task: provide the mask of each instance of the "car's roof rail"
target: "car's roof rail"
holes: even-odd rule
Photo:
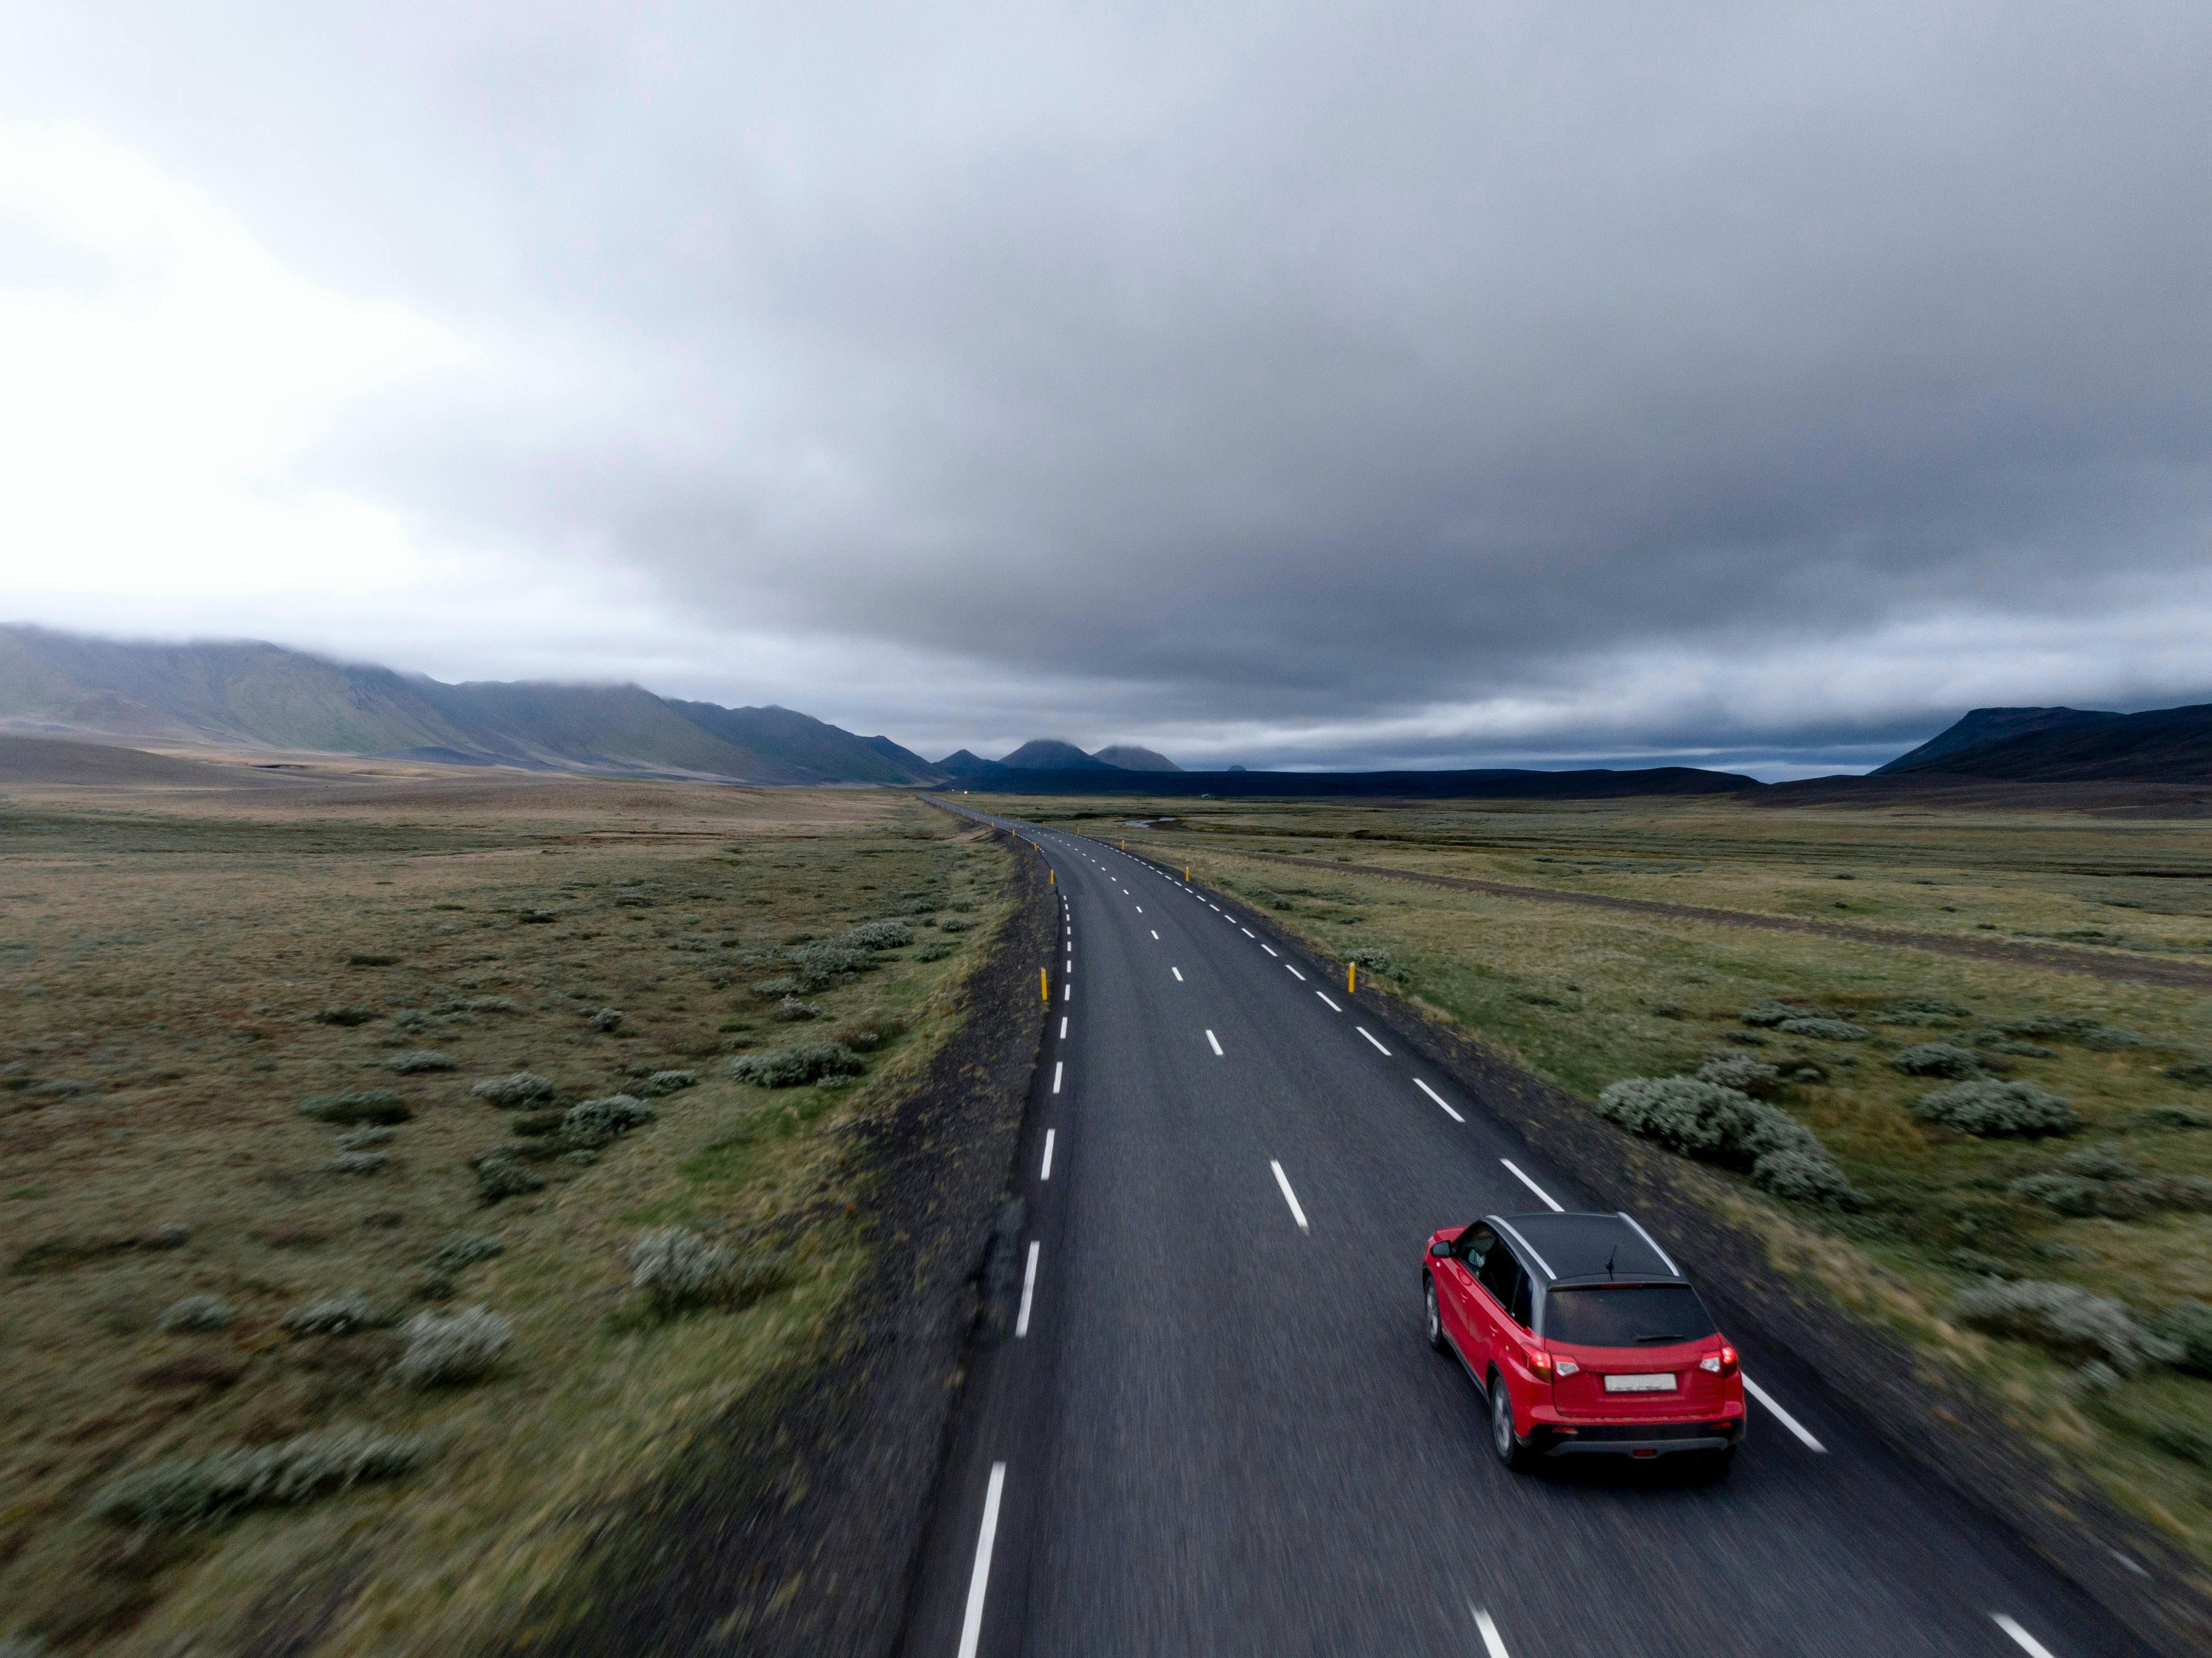
[[[1510,1223],[1501,1217],[1492,1216],[1492,1219],[1495,1224],[1510,1236],[1533,1260],[1544,1273],[1547,1281],[1556,1280],[1558,1275],[1541,1254]]]
[[[1678,1266],[1644,1228],[1632,1216],[1626,1212],[1617,1212],[1621,1218],[1632,1227],[1636,1231],[1653,1250],[1669,1272],[1678,1278],[1685,1277]]]

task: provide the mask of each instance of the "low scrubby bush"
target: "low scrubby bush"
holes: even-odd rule
[[[1856,1196],[1815,1133],[1786,1113],[1733,1089],[1687,1077],[1627,1078],[1604,1090],[1596,1103],[1600,1114],[1627,1130],[1686,1155],[1747,1170],[1759,1184],[1784,1197],[1808,1193],[1807,1200],[1852,1201]]]
[[[1795,1017],[1779,1021],[1773,1028],[1780,1034],[1826,1041],[1853,1042],[1865,1040],[1870,1034],[1867,1028],[1842,1019],[1822,1017]]]
[[[727,1246],[712,1242],[691,1229],[673,1225],[646,1233],[634,1242],[628,1254],[634,1288],[642,1291],[657,1307],[667,1311],[712,1299],[721,1292],[735,1258]]]
[[[881,920],[859,925],[847,931],[838,941],[866,950],[878,951],[906,947],[914,942],[915,935],[912,926],[903,920]]]
[[[742,1055],[730,1061],[730,1075],[738,1081],[769,1089],[803,1085],[826,1078],[850,1078],[862,1073],[866,1067],[860,1056],[842,1042],[808,1042],[757,1054]]]
[[[471,1095],[501,1108],[510,1108],[552,1096],[556,1088],[550,1080],[526,1070],[480,1081],[471,1086]]]
[[[823,1010],[821,1005],[804,1000],[795,995],[786,995],[775,1009],[775,1017],[783,1022],[795,1023],[810,1021],[822,1017]]]
[[[230,1323],[234,1315],[232,1308],[216,1295],[198,1294],[180,1298],[161,1313],[156,1324],[161,1331],[172,1333],[205,1333],[222,1329]]]
[[[520,1003],[507,996],[491,995],[470,998],[452,998],[437,1004],[434,1011],[442,1014],[465,1012],[513,1014],[522,1011]]]
[[[399,1074],[415,1074],[452,1071],[456,1068],[454,1061],[443,1053],[432,1050],[409,1050],[394,1055],[385,1062],[387,1068]]]
[[[1971,1009],[1935,996],[1914,996],[1898,999],[1874,1016],[1878,1022],[1895,1025],[1948,1026],[1972,1017]]]
[[[2075,1015],[2035,1014],[2001,1023],[2000,1029],[2008,1035],[2063,1040],[2099,1051],[2111,1052],[2155,1044],[2136,1032],[2105,1023],[2089,1016]]]
[[[1766,999],[1743,1009],[1740,1016],[1741,1023],[1753,1027],[1771,1028],[1780,1025],[1786,1020],[1802,1018],[1835,1018],[1839,1017],[1828,1010],[1816,1006],[1799,1006]]]
[[[1697,1080],[1737,1091],[1756,1099],[1772,1099],[1780,1090],[1783,1080],[1778,1067],[1746,1054],[1729,1054],[1709,1057],[1696,1072]]]
[[[626,1016],[622,1011],[611,1007],[601,1007],[590,1016],[588,1022],[593,1029],[611,1034],[623,1028]]]
[[[302,1102],[299,1108],[301,1114],[318,1121],[338,1126],[362,1124],[394,1124],[410,1121],[413,1112],[398,1093],[381,1090],[356,1090],[313,1096]]]
[[[1346,961],[1375,975],[1401,985],[1410,983],[1412,975],[1410,970],[1402,966],[1388,950],[1376,946],[1364,946],[1347,951]]]
[[[1978,1077],[1983,1073],[1980,1062],[1974,1052],[1948,1042],[1932,1042],[1903,1048],[1890,1061],[1892,1067],[1906,1075],[1959,1078]]]
[[[587,1100],[570,1108],[564,1115],[560,1133],[562,1144],[569,1149],[593,1149],[608,1144],[633,1129],[652,1121],[655,1109],[643,1100],[625,1093]]]
[[[1965,1291],[1954,1301],[1948,1313],[1953,1322],[1988,1333],[2032,1341],[2075,1363],[2100,1359],[2124,1375],[2134,1375],[2149,1364],[2169,1363],[2180,1355],[2180,1348],[2147,1330],[2123,1303],[2095,1295],[2072,1284],[2021,1279],[1990,1282]]]
[[[316,1013],[313,1017],[318,1023],[341,1027],[356,1027],[381,1017],[378,1010],[361,1006],[327,1007]]]
[[[687,1069],[665,1069],[651,1072],[638,1086],[644,1094],[654,1096],[664,1096],[696,1085],[699,1080],[698,1072]]]
[[[2172,1362],[2183,1370],[2199,1376],[2212,1377],[2212,1304],[2200,1299],[2189,1299],[2173,1303],[2150,1320],[2148,1327],[2153,1334],[2175,1346],[2178,1357]]]
[[[489,1373],[512,1339],[507,1322],[480,1306],[472,1306],[445,1318],[427,1312],[417,1314],[402,1330],[409,1343],[395,1365],[399,1380],[416,1388],[427,1388],[477,1381]]]
[[[389,1321],[362,1292],[356,1291],[301,1305],[287,1314],[283,1322],[294,1335],[342,1335],[379,1326]]]
[[[499,1240],[487,1235],[457,1235],[442,1242],[428,1259],[428,1265],[434,1270],[446,1272],[454,1272],[502,1254],[504,1246]]]
[[[362,1151],[388,1144],[396,1139],[396,1130],[391,1127],[374,1126],[353,1130],[336,1137],[336,1145],[340,1151]]]
[[[945,959],[957,953],[957,946],[940,942],[933,942],[921,946],[914,952],[913,959],[919,963],[932,963]]]
[[[189,1530],[257,1506],[299,1504],[353,1485],[395,1479],[413,1470],[424,1455],[422,1442],[354,1427],[305,1435],[281,1443],[168,1461],[122,1477],[95,1497],[92,1512],[103,1518],[122,1519],[167,1530]]]
[[[956,915],[943,918],[939,923],[939,931],[950,933],[961,933],[971,929],[975,924],[972,920]]]
[[[356,1151],[338,1151],[318,1166],[320,1172],[357,1176],[380,1173],[391,1163],[392,1155],[386,1151],[359,1150]]]
[[[543,1189],[547,1181],[504,1147],[498,1147],[478,1156],[471,1163],[481,1197],[489,1204]]]
[[[1981,1032],[1969,1038],[1978,1048],[1986,1052],[2006,1056],[2045,1060],[2057,1058],[2057,1049],[2021,1039],[2006,1036],[1996,1032]]]
[[[2212,1060],[2198,1058],[2179,1061],[2164,1068],[2163,1074],[2173,1080],[2194,1086],[2212,1087]]]
[[[782,975],[752,983],[749,987],[753,995],[763,1000],[794,999],[801,987],[799,981],[792,975]]]
[[[2071,1133],[2080,1127],[2080,1120],[2067,1100],[2025,1082],[1983,1079],[1960,1082],[1923,1096],[1913,1108],[1923,1120],[1980,1138],[2034,1138]]]
[[[803,945],[787,953],[801,990],[810,993],[823,990],[848,976],[872,970],[878,965],[874,954],[866,949],[836,941]]]

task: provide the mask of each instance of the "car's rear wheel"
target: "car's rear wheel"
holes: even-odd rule
[[[1511,1399],[1505,1379],[1493,1369],[1488,1376],[1492,1445],[1498,1460],[1509,1469],[1518,1470],[1527,1467],[1529,1454],[1516,1431]]]
[[[1449,1345],[1441,1323],[1437,1294],[1433,1278],[1425,1273],[1424,1285],[1428,1341],[1432,1348],[1440,1353],[1449,1351]]]

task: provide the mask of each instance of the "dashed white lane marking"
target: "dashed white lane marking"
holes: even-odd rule
[[[1065,1002],[1072,999],[1072,981],[1064,982],[1063,988],[1063,1001]]]
[[[1500,1163],[1553,1212],[1561,1212],[1562,1206],[1510,1160],[1501,1158]]]
[[[1040,1177],[1041,1181],[1048,1181],[1051,1175],[1055,1143],[1055,1130],[1048,1129],[1043,1151]]]
[[[1270,947],[1262,943],[1261,948],[1272,957],[1275,957],[1279,954]]]
[[[1292,975],[1303,983],[1306,977],[1291,964],[1285,963],[1285,968]]]
[[[1342,1011],[1339,1005],[1335,1004],[1326,993],[1316,990],[1316,994],[1333,1012],[1339,1012]]]
[[[1069,957],[1066,963],[1065,971],[1072,974],[1072,957]]]
[[[1256,935],[1252,932],[1250,929],[1240,927],[1240,931],[1241,929],[1248,938],[1253,938],[1256,939]]]
[[[1134,906],[1137,914],[1141,914],[1143,912],[1141,906]]]
[[[1209,1029],[1204,1032],[1215,1056],[1224,1056],[1224,1051],[1214,1033]]]
[[[1015,1333],[1018,1339],[1025,1337],[1030,1321],[1040,1251],[1040,1242],[1033,1241],[1030,1246],[1022,1296],[1019,1307]]]
[[[1218,912],[1220,907],[1217,904],[1213,904],[1208,900],[1208,907],[1212,908]]]
[[[1157,942],[1160,936],[1156,930],[1147,929],[1151,932],[1151,935]]]
[[[1390,1050],[1364,1027],[1355,1027],[1360,1034],[1379,1052],[1387,1057],[1390,1056]]]
[[[1069,1022],[1066,1016],[1063,1016],[1060,1029],[1060,1039],[1064,1040],[1067,1037]]]
[[[1492,1618],[1486,1610],[1474,1606],[1469,1602],[1477,1630],[1483,1642],[1486,1658],[1510,1658]]]
[[[1747,1374],[1741,1377],[1745,1388],[1766,1410],[1776,1417],[1788,1430],[1812,1451],[1824,1455],[1826,1447]]]
[[[1279,1161],[1271,1160],[1270,1165],[1281,1192],[1297,1224],[1302,1231],[1310,1231],[1310,1227],[1306,1216],[1297,1200]]]
[[[1183,981],[1183,977],[1178,968],[1171,967],[1171,972],[1178,982]]]
[[[1991,1612],[1991,1616],[1997,1627],[2009,1637],[2033,1658],[2055,1658],[2055,1655],[2014,1619],[2002,1612]]]
[[[978,1649],[988,1589],[990,1565],[1007,1465],[999,1462],[994,1464],[989,1478],[980,1534],[972,1572],[957,1658],[974,1658]]]
[[[1055,1065],[1052,1092],[1056,1095],[1061,1091],[1064,1062],[1056,1061]]]
[[[1449,1115],[1456,1122],[1465,1122],[1464,1117],[1419,1078],[1414,1078],[1414,1084]]]

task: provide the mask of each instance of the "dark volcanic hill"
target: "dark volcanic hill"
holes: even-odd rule
[[[1112,768],[1109,762],[1087,754],[1075,745],[1059,739],[1040,738],[1025,743],[997,762],[1002,767],[1024,770],[1050,769],[1065,770]]]
[[[2203,783],[2212,780],[2212,705],[2197,705],[2131,714],[2063,708],[1999,708],[1974,710],[1936,738],[1873,773],[1881,777],[1960,777],[2034,782]]]
[[[1549,772],[1510,769],[1347,773],[1234,772],[1137,772],[1096,765],[1083,768],[1024,770],[1003,767],[958,778],[959,786],[972,792],[999,793],[1232,798],[1508,799],[1604,799],[1650,795],[1717,794],[1759,791],[1766,786],[1747,776],[1685,768]]]
[[[1129,770],[1162,772],[1180,772],[1183,768],[1156,751],[1135,744],[1115,744],[1104,747],[1094,752],[1091,757],[1101,762]]]
[[[934,784],[945,774],[885,738],[864,738],[788,708],[737,708],[663,699],[637,686],[500,682],[451,684],[374,666],[344,664],[258,641],[167,645],[96,640],[22,626],[0,627],[0,726],[46,735],[94,735],[144,741],[234,744],[574,771],[696,775],[765,783]]]

